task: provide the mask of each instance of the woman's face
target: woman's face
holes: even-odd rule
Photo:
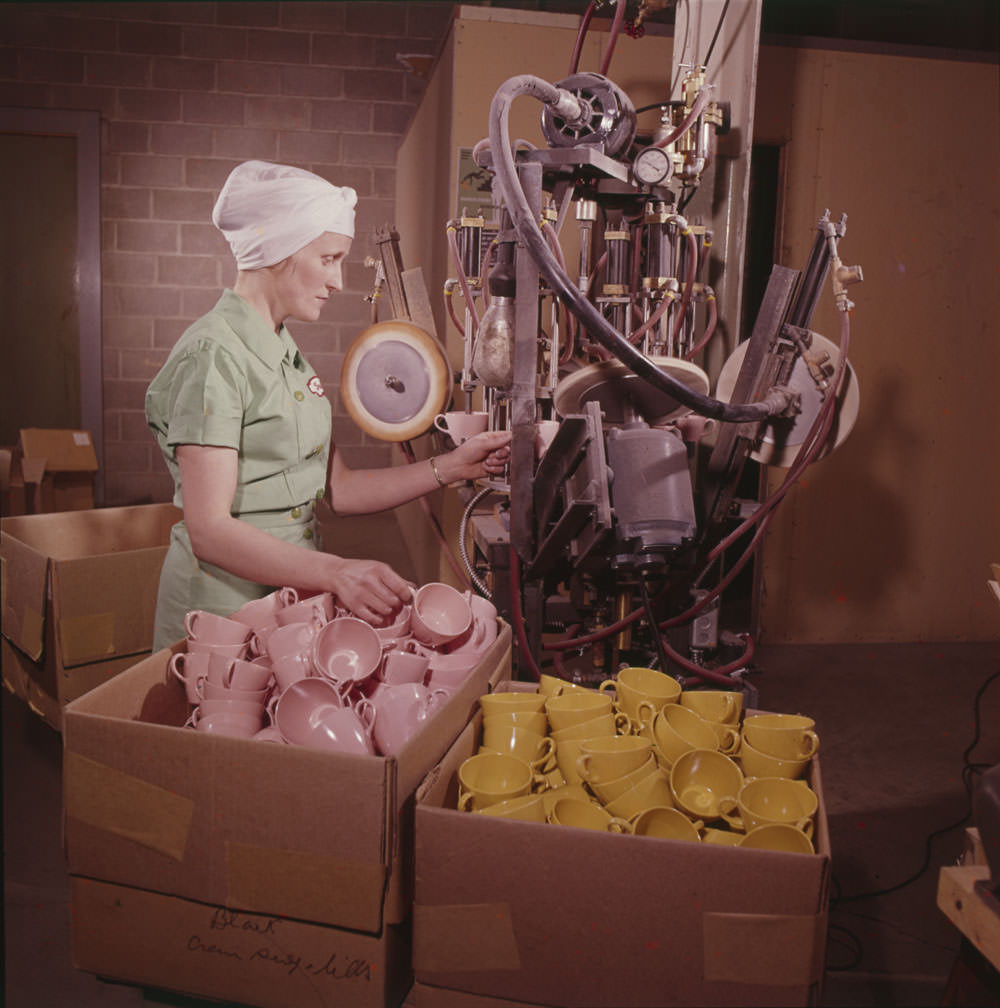
[[[280,265],[276,272],[276,284],[285,317],[289,317],[308,322],[317,320],[322,309],[332,291],[338,291],[343,288],[342,265],[352,243],[351,238],[341,234],[326,232],[301,249]]]

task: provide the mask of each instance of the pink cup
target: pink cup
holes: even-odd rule
[[[233,700],[256,704],[263,708],[270,694],[270,690],[264,689],[256,691],[238,690],[213,683],[209,678],[200,678],[198,682],[198,689],[200,698],[199,703],[208,700]]]
[[[265,706],[263,702],[226,698],[201,699],[198,708],[199,716],[203,717],[208,715],[224,713],[228,714],[254,716],[258,721],[258,729],[262,725]]]
[[[285,607],[298,601],[298,594],[294,588],[283,587],[259,599],[252,600],[246,603],[233,613],[231,618],[256,630],[270,630],[276,622],[275,617],[277,612]]]
[[[333,684],[322,678],[309,678],[293,684],[283,691],[274,708],[274,724],[287,742],[314,749],[368,755],[373,755],[372,727],[377,718],[375,708],[366,700],[359,701],[355,708],[344,707],[340,696]]]
[[[285,740],[278,729],[273,725],[268,725],[255,733],[252,737],[256,740],[285,744]]]
[[[464,651],[452,654],[432,653],[429,657],[427,684],[432,688],[441,688],[452,691],[459,687],[467,678],[478,662],[478,654]]]
[[[202,715],[196,709],[188,724],[199,731],[233,737],[248,738],[254,737],[261,730],[260,719],[248,715],[221,713]]]
[[[485,412],[475,412],[453,411],[438,414],[435,418],[434,425],[439,431],[448,435],[456,447],[472,437],[487,430],[489,421],[489,414]]]
[[[415,638],[425,644],[435,647],[440,647],[463,636],[472,626],[472,613],[468,597],[451,586],[440,582],[430,582],[413,591],[413,598],[411,618],[411,630]]]
[[[318,673],[340,686],[349,686],[366,679],[374,674],[379,667],[382,656],[382,644],[375,629],[364,621],[355,617],[337,617],[324,625],[316,634],[312,650],[313,665]]]
[[[272,675],[270,659],[259,658],[252,661],[241,659],[233,659],[217,654],[210,655],[207,678],[210,683],[229,689],[255,691],[264,689],[270,681]]]
[[[402,683],[422,683],[426,674],[430,660],[428,656],[407,650],[400,649],[388,651],[385,656],[381,672],[381,680],[388,685],[394,685]]]
[[[320,593],[322,594],[303,599],[279,609],[275,614],[275,619],[279,626],[285,626],[291,623],[302,622],[306,623],[313,622],[324,624],[332,618],[333,608],[333,599],[331,593]]]
[[[222,645],[247,644],[252,631],[243,623],[202,610],[192,610],[186,613],[184,623],[186,635],[189,641],[196,641],[203,644]]]
[[[395,685],[384,685],[374,702],[377,711],[374,727],[374,740],[378,752],[383,755],[395,754],[430,720],[438,708],[448,697],[447,691],[429,689],[417,683],[404,683]]]
[[[249,654],[249,643],[219,644],[207,643],[202,641],[188,638],[187,643],[188,653],[202,653],[206,655],[219,655],[229,659],[246,658]]]
[[[319,627],[311,623],[294,623],[277,629],[268,637],[267,644],[268,655],[272,664],[272,673],[279,687],[286,688],[293,683],[312,675],[314,671],[311,656],[313,643]]]
[[[192,652],[176,652],[169,661],[169,669],[184,686],[188,703],[194,705],[200,703],[201,697],[198,691],[198,682],[207,675],[208,665],[210,658],[208,654]]]

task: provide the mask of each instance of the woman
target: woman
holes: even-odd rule
[[[314,506],[324,498],[335,514],[366,514],[392,508],[452,482],[500,475],[509,455],[507,432],[485,432],[448,453],[410,465],[373,470],[351,470],[331,440],[331,408],[319,378],[300,353],[284,324],[286,320],[315,321],[332,292],[342,289],[342,268],[354,235],[355,192],[293,167],[253,161],[237,166],[226,181],[213,210],[213,221],[229,241],[239,270],[236,281],[212,310],[185,331],[146,393],[146,414],[175,482],[175,503],[184,509],[184,520],[174,527],[159,586],[153,649],[165,647],[184,636],[184,616],[192,608],[226,615],[279,586],[290,585],[306,591],[329,591],[358,616],[373,622],[398,609],[410,596],[409,584],[384,562],[335,556],[318,550],[314,529]]]

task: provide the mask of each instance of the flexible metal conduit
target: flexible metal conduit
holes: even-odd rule
[[[743,404],[729,404],[698,393],[662,370],[613,328],[575,286],[560,268],[535,220],[517,176],[514,158],[509,146],[509,108],[516,96],[528,95],[556,108],[560,116],[571,122],[580,112],[566,111],[570,102],[577,104],[575,96],[535,76],[519,75],[509,79],[498,89],[491,103],[489,132],[495,172],[503,198],[518,233],[550,287],[596,340],[638,376],[698,414],[728,422],[745,422],[758,421],[782,412],[789,404],[789,393],[773,389],[762,402]]]

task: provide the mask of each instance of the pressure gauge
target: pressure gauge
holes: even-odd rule
[[[636,179],[643,184],[651,186],[662,185],[671,177],[673,165],[671,158],[663,148],[651,146],[642,150],[635,158],[633,162],[633,172]]]

